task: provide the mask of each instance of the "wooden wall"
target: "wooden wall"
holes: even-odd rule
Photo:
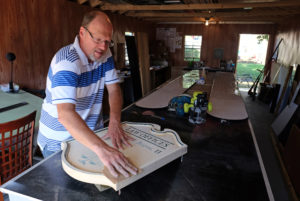
[[[300,16],[296,17],[294,17],[279,25],[276,36],[276,41],[283,39],[279,49],[278,59],[278,63],[283,64],[287,67],[295,65],[297,67],[292,88],[292,92],[293,94],[295,90],[297,85],[300,81],[300,29],[300,25],[297,19],[299,19]],[[295,101],[298,105],[300,102],[300,93],[299,93]],[[300,117],[300,111],[298,108],[298,117]]]
[[[283,41],[281,45],[280,45],[278,58],[278,62],[279,62],[288,66],[296,64],[300,64],[300,24],[298,18],[299,20],[300,14],[298,17],[294,17],[287,20],[283,23],[279,25],[276,36],[276,41],[279,41],[282,37]]]
[[[7,1],[0,1],[0,11],[1,15],[0,22],[1,31],[0,52],[0,83],[8,83],[10,79],[10,64],[5,57],[7,52],[12,52],[16,54],[16,59],[14,63],[14,82],[23,87],[34,89],[45,89],[46,78],[51,60],[54,55],[60,48],[73,42],[75,37],[78,32],[84,13],[92,9],[88,6],[80,5],[78,3],[65,0],[9,0]],[[131,18],[113,14],[109,14],[114,25],[114,30],[136,31],[142,31],[149,32],[150,27],[148,23],[142,22]]]
[[[239,43],[239,34],[271,34],[271,41],[275,34],[275,30],[276,26],[272,24],[211,24],[208,26],[201,24],[161,24],[156,27],[171,28],[175,28],[179,35],[183,37],[183,41],[182,42],[183,48],[179,49],[176,49],[176,52],[170,55],[171,65],[180,66],[186,66],[188,62],[184,62],[184,35],[202,35],[201,60],[205,60],[207,62],[206,66],[215,67],[219,66],[218,60],[213,58],[213,52],[215,48],[224,48],[224,60],[232,60],[235,64],[236,62]],[[273,42],[269,43],[273,46]]]
[[[294,199],[295,200],[299,200],[300,191],[299,162],[299,157],[298,159],[300,143],[299,138],[299,129],[291,129],[292,127],[300,125],[300,111],[299,106],[284,130],[279,137],[279,142],[285,143],[281,158],[282,156],[285,166],[286,170],[289,176],[288,182],[291,182],[291,193]],[[276,41],[283,39],[282,45],[280,45],[278,58],[278,62],[285,65],[287,67],[291,65],[298,64],[294,79],[292,85],[291,91],[291,95],[295,93],[295,89],[300,80],[300,25],[298,20],[300,16],[297,16],[284,21],[283,23],[278,26],[276,37]],[[300,104],[300,94],[299,92],[295,100],[295,104]]]

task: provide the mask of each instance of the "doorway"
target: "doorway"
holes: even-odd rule
[[[269,34],[240,34],[239,39],[239,45],[237,62],[236,73],[236,77],[238,82],[238,86],[240,90],[247,90],[250,88],[260,72],[258,71],[263,69],[266,61],[266,57],[269,39]]]

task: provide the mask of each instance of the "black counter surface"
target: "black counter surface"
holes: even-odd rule
[[[131,201],[243,201],[265,201],[269,200],[249,127],[247,120],[241,121],[233,121],[221,123],[219,119],[208,116],[206,123],[196,126],[188,122],[187,117],[176,117],[174,113],[169,112],[165,109],[155,110],[151,110],[155,115],[164,117],[165,121],[156,117],[141,115],[145,110],[135,106],[131,106],[122,112],[122,120],[134,122],[149,122],[159,124],[162,128],[167,128],[175,130],[180,136],[183,142],[188,145],[188,153],[183,157],[183,161],[178,159],[159,169],[130,185],[122,189],[120,195],[111,188],[103,192],[99,192],[93,184],[84,183],[76,180],[67,175],[63,170],[61,164],[61,151],[47,160],[39,164],[29,172],[14,181],[9,182],[5,185],[5,189],[33,197],[39,199],[52,201],[59,200],[67,201],[72,200],[85,200],[106,201],[110,200]]]

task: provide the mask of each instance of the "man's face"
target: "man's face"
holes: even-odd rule
[[[93,21],[91,21],[89,25],[85,27],[81,27],[80,30],[80,45],[82,49],[88,58],[93,61],[99,61],[100,59],[105,53],[109,47],[109,46],[111,39],[112,33],[112,29],[111,25],[105,23],[96,17]]]

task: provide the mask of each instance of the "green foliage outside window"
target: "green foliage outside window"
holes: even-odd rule
[[[263,40],[264,40],[268,41],[269,39],[269,34],[262,34],[257,36],[258,44],[261,44]]]
[[[200,61],[201,49],[202,40],[202,36],[196,36],[186,35],[185,38],[185,42],[184,57],[184,61]]]

